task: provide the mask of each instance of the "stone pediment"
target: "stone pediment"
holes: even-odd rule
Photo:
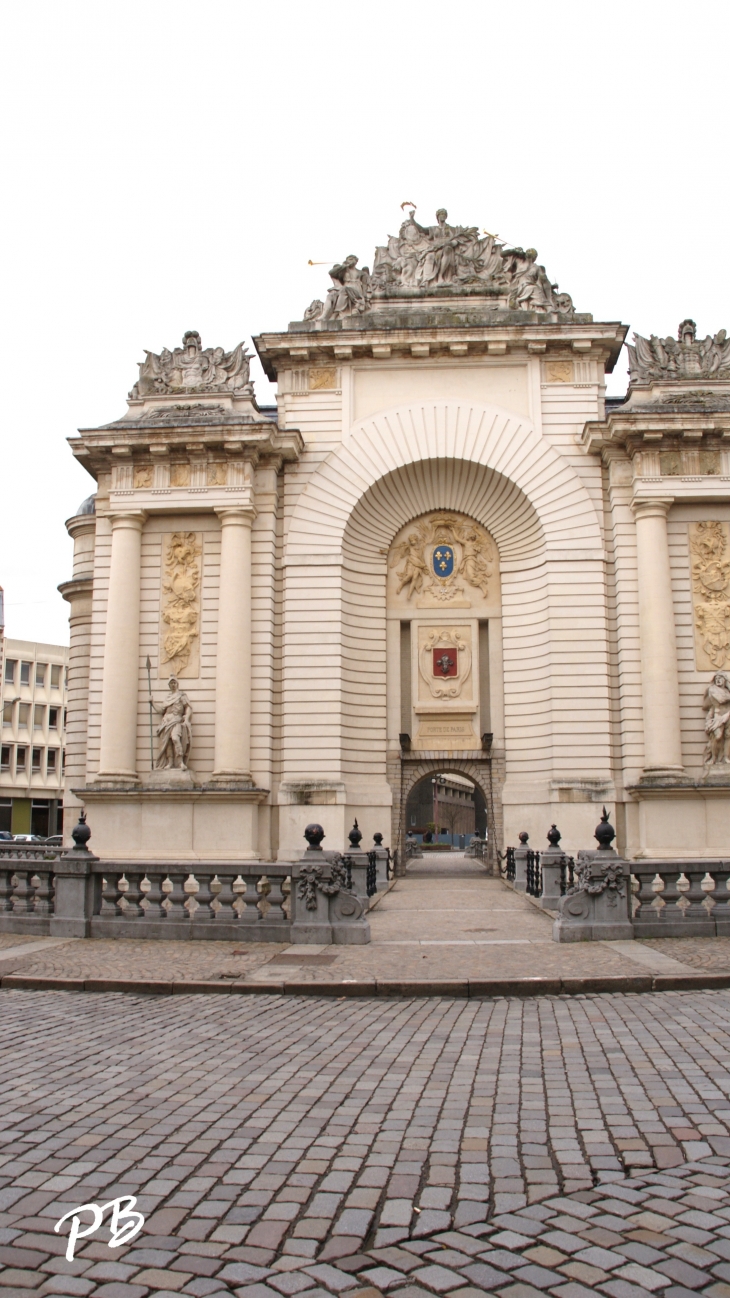
[[[389,236],[386,243],[376,248],[372,268],[359,266],[359,258],[352,253],[328,272],[332,283],[325,300],[315,299],[304,313],[304,320],[290,326],[293,330],[376,327],[411,327],[415,324],[431,325],[455,319],[464,324],[542,319],[573,320],[576,316],[571,296],[550,280],[534,248],[509,247],[496,236],[477,228],[449,224],[446,209],[437,211],[434,224],[425,226],[415,220],[415,207],[411,207],[396,236]],[[577,318],[590,321],[590,315]]]

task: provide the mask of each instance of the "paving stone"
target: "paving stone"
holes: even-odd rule
[[[490,1291],[509,1283],[510,1276],[484,1262],[472,1262],[462,1268],[462,1274],[470,1279],[483,1290]]]

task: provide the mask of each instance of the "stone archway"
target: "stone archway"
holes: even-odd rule
[[[406,830],[405,811],[409,794],[422,779],[441,773],[453,772],[471,780],[481,793],[486,807],[488,830],[488,863],[490,872],[496,873],[498,851],[502,849],[503,822],[501,792],[504,781],[504,760],[502,756],[479,753],[445,754],[426,756],[421,753],[404,753],[400,755],[397,775],[400,793],[398,798],[394,798],[392,812],[392,842],[398,845],[401,861]]]

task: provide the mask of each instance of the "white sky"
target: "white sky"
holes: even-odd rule
[[[4,365],[0,459],[0,581],[6,592],[6,634],[15,637],[67,643],[67,609],[55,587],[71,574],[71,546],[63,524],[95,484],[73,459],[65,441],[76,429],[120,418],[144,350],[176,346],[187,328],[200,330],[204,344],[230,347],[257,331],[283,328],[328,287],[327,266],[352,251],[371,266],[373,248],[399,227],[401,201],[415,201],[421,221],[445,204],[454,223],[482,225],[513,243],[536,246],[550,276],[598,320],[622,320],[643,333],[674,333],[681,318],[693,316],[702,335],[730,325],[727,258],[728,188],[727,91],[728,5],[720,0],[693,6],[682,0],[616,0],[609,6],[570,0],[513,3],[380,0],[267,0],[34,1],[5,0],[2,19]],[[609,381],[609,392],[625,390],[624,365]],[[259,401],[273,398],[255,365]]]

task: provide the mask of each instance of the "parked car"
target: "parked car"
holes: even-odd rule
[[[12,841],[14,836],[11,832],[7,831],[0,831],[0,841]]]
[[[42,845],[46,840],[39,835],[29,834],[17,834],[13,836],[14,841],[17,842]]]
[[[49,847],[59,847],[63,846],[63,836],[60,834],[56,834],[45,839],[45,845]]]

